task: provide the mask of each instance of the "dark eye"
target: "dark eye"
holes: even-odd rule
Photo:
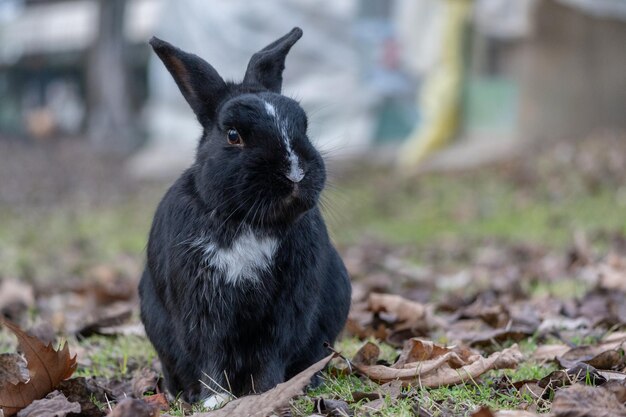
[[[243,143],[241,137],[239,133],[236,129],[232,128],[229,128],[227,132],[227,140],[229,144],[234,145],[243,145]]]

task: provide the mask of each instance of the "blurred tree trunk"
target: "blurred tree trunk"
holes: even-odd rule
[[[99,0],[99,24],[98,35],[90,55],[87,68],[87,85],[89,104],[89,113],[87,131],[90,142],[99,148],[119,152],[130,149],[133,145],[132,127],[128,91],[128,79],[124,56],[125,43],[124,34],[124,19],[126,0]]]

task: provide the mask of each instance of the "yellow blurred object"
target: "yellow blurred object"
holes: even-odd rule
[[[459,124],[460,103],[463,69],[463,37],[466,22],[473,5],[472,0],[445,0],[444,17],[440,58],[434,70],[427,76],[418,99],[418,105],[423,116],[420,126],[410,135],[406,143],[401,149],[398,159],[400,166],[406,168],[414,168],[430,153],[446,144],[456,132]]]

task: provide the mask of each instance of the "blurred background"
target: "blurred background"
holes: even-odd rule
[[[325,211],[331,233],[348,261],[380,252],[398,253],[412,265],[452,264],[470,258],[466,254],[485,244],[531,245],[543,248],[566,247],[587,242],[601,249],[611,242],[623,242],[626,229],[626,0],[271,0],[248,2],[241,0],[0,0],[0,279],[39,283],[62,282],[86,278],[136,280],[140,274],[149,226],[157,203],[173,179],[190,163],[201,130],[173,81],[146,43],[153,34],[206,59],[227,79],[240,80],[251,54],[295,26],[303,27],[304,35],[287,58],[283,92],[301,101],[311,120],[310,137],[327,156],[332,185],[325,195]]]

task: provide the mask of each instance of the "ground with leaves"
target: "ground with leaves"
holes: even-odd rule
[[[626,416],[625,358],[626,324],[626,140],[599,135],[580,143],[564,143],[500,165],[464,172],[427,174],[405,179],[383,168],[338,166],[323,203],[329,227],[354,281],[353,305],[345,332],[335,347],[337,354],[324,371],[322,386],[306,390],[307,374],[262,396],[242,398],[207,416],[247,414],[311,415],[528,416]],[[33,384],[54,368],[64,376],[54,358],[72,359],[52,352],[39,365],[24,345],[24,340],[42,340],[41,351],[67,342],[71,356],[76,355],[77,367],[69,379],[39,387],[19,401],[32,404],[17,415],[34,417],[39,410],[53,409],[60,415],[97,416],[187,415],[208,412],[163,395],[159,364],[138,320],[136,286],[142,266],[147,231],[155,207],[167,184],[138,183],[125,178],[116,158],[97,158],[72,142],[41,149],[2,143],[0,176],[11,179],[0,184],[0,304],[1,315],[28,330],[37,339],[15,335],[4,326],[0,332],[0,400],[3,406],[15,384]]]

